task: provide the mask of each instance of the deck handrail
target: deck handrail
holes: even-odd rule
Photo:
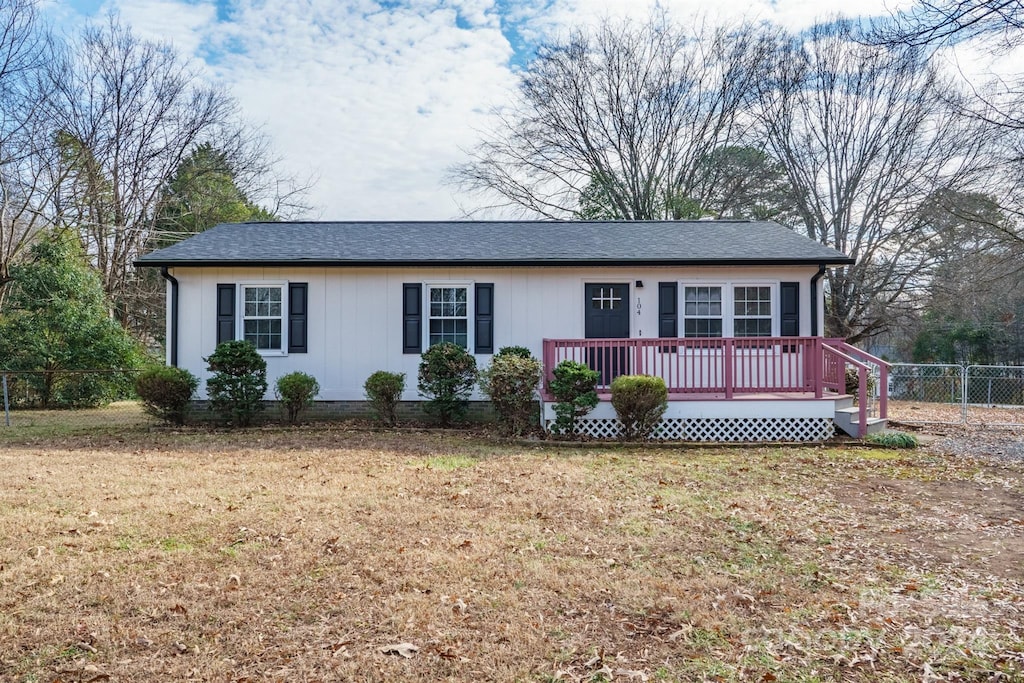
[[[840,393],[845,393],[845,369],[847,364],[852,365],[857,369],[858,375],[858,437],[862,438],[867,435],[867,377],[869,370],[868,365],[858,360],[828,343],[822,343],[823,352],[822,359],[822,377],[825,382],[826,363],[829,356],[835,356],[842,361],[838,375],[837,384],[828,386]]]
[[[879,418],[887,418],[887,410],[889,383],[889,372],[891,368],[891,363],[858,348],[839,338],[825,340],[827,343],[868,364],[878,366],[879,376],[878,396],[879,400]]]
[[[718,394],[729,400],[735,395],[766,392],[783,393],[802,393],[818,391],[822,337],[743,337],[739,338],[630,338],[608,339],[545,339],[543,343],[544,389],[548,395],[554,367],[560,360],[575,360],[603,370],[601,386],[607,387],[611,378],[619,374],[648,374],[663,377],[671,394]]]

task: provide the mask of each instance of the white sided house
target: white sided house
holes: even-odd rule
[[[852,264],[852,259],[770,221],[721,221],[625,222],[481,221],[411,222],[299,222],[223,224],[139,259],[137,267],[160,267],[167,282],[167,362],[207,379],[205,359],[222,340],[247,339],[267,358],[269,383],[294,370],[313,374],[321,384],[321,402],[363,402],[363,383],[377,369],[407,374],[406,401],[417,401],[416,379],[421,352],[435,342],[450,341],[467,348],[483,368],[500,347],[527,346],[543,363],[545,375],[540,397],[545,428],[555,419],[548,383],[555,365],[566,358],[587,363],[601,373],[602,402],[583,426],[593,436],[614,436],[619,429],[607,393],[612,378],[623,373],[662,376],[669,389],[670,404],[656,437],[700,441],[821,440],[832,436],[835,424],[856,436],[885,425],[884,363],[839,340],[823,338],[823,277],[828,267]],[[873,364],[883,373],[879,416],[870,417],[866,378]],[[859,406],[845,391],[846,368],[856,368],[859,380]]]

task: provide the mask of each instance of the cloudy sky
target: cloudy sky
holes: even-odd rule
[[[442,182],[446,168],[461,161],[488,124],[489,111],[513,97],[517,77],[538,41],[566,35],[571,29],[596,22],[605,17],[647,17],[651,5],[645,0],[51,0],[48,11],[57,25],[69,29],[114,9],[142,36],[169,40],[215,81],[224,85],[240,102],[247,118],[265,129],[289,172],[317,179],[309,199],[316,207],[309,217],[331,220],[378,219],[452,219],[477,206],[477,198],[462,196]],[[713,12],[709,18],[770,20],[791,28],[805,28],[817,19],[851,8],[849,0],[661,0],[659,4],[680,22],[698,11]],[[855,9],[863,16],[884,14],[906,4],[908,0],[857,0]]]

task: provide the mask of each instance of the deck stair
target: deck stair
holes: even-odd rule
[[[860,437],[859,408],[854,405],[854,397],[849,395],[843,395],[835,398],[835,409],[834,422],[837,428],[849,435],[855,437]],[[887,425],[887,419],[879,417],[866,417],[866,434],[872,434],[885,430]]]

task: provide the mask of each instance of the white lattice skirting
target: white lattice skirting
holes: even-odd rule
[[[832,418],[818,417],[773,417],[767,418],[747,417],[715,418],[667,418],[662,420],[651,437],[656,440],[674,440],[700,442],[817,442],[826,440],[834,436],[834,423]],[[616,418],[585,418],[580,421],[580,432],[594,438],[617,438],[622,426]],[[545,428],[550,432],[554,420],[545,420]]]

